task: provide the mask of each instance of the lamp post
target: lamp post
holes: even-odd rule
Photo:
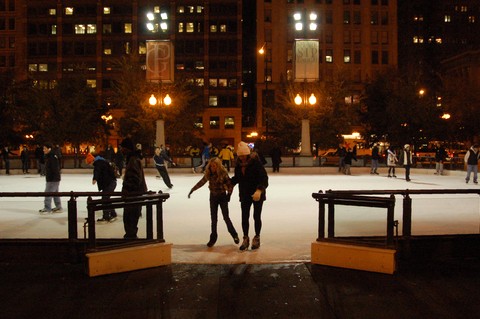
[[[302,33],[303,39],[295,39],[294,50],[295,58],[294,69],[294,80],[297,82],[303,82],[303,94],[297,94],[294,100],[295,104],[299,106],[303,104],[304,110],[304,115],[302,120],[301,143],[301,156],[312,156],[310,138],[310,126],[307,114],[309,105],[312,106],[316,104],[317,100],[313,93],[308,97],[306,90],[306,82],[318,80],[319,76],[318,72],[319,64],[319,43],[318,39],[312,40],[307,39],[307,32],[315,32],[317,28],[317,14],[314,12],[310,12],[307,17],[306,8],[301,12],[297,12],[293,14],[295,30]]]
[[[156,122],[156,135],[155,142],[157,147],[160,147],[161,145],[165,145],[165,124],[163,119],[157,119]],[[168,93],[167,95],[166,93],[165,97],[157,99],[154,94],[151,94],[150,98],[149,99],[149,104],[152,106],[157,106],[157,105],[163,108],[163,106],[169,106],[172,102],[172,100]]]
[[[259,54],[264,56],[264,79],[265,91],[262,97],[262,117],[264,117],[265,125],[265,138],[268,138],[269,133],[269,129],[268,124],[269,124],[268,115],[266,110],[268,105],[269,95],[269,91],[268,84],[270,79],[268,77],[268,55],[267,42],[265,42],[261,48],[258,50]]]
[[[303,105],[304,109],[304,116],[302,120],[301,143],[301,149],[300,156],[312,156],[311,150],[310,133],[310,129],[309,120],[307,116],[308,106],[312,106],[316,104],[317,100],[315,95],[312,93],[307,99],[307,94],[303,94],[303,98],[298,92],[294,99],[295,104],[298,106]]]
[[[105,121],[105,130],[106,140],[105,149],[107,149],[109,142],[108,144],[109,137],[109,133],[110,129],[108,123],[110,121],[114,118],[113,117],[111,114],[106,115],[106,114],[101,116],[101,119]]]

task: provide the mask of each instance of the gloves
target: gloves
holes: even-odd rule
[[[188,195],[188,198],[190,198],[190,197],[193,192],[192,190],[191,190]]]
[[[253,195],[252,196],[253,201],[259,201],[261,197],[262,191],[258,189],[257,189]]]

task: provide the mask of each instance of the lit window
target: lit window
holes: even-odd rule
[[[104,7],[103,10],[104,15],[109,15],[111,12],[111,8],[109,7]]]
[[[475,16],[469,16],[468,18],[468,22],[471,23],[475,23]]]
[[[196,9],[197,14],[198,13],[202,13],[204,9],[204,7],[202,6],[197,6]]]
[[[185,13],[185,11],[184,6],[178,6],[177,8],[177,12],[180,13]]]
[[[229,87],[232,88],[237,88],[237,79],[230,79],[229,82]]]
[[[442,44],[442,38],[436,38],[435,41],[435,43],[440,44]]]
[[[227,87],[227,79],[219,79],[218,82],[218,86],[221,87]]]
[[[57,34],[57,25],[52,25],[51,28],[51,34],[53,34],[53,35]]]
[[[75,34],[85,34],[85,25],[81,24],[76,24],[75,27]]]
[[[180,63],[176,64],[176,69],[179,70],[183,70],[185,69],[185,65],[183,63]]]
[[[184,31],[184,24],[185,23],[182,22],[178,23],[178,31],[179,33],[183,33]]]
[[[195,64],[195,69],[198,70],[204,70],[204,62],[202,61],[196,61]]]
[[[196,119],[198,120],[194,123],[194,127],[196,128],[198,128],[202,129],[203,127],[203,119],[204,118],[200,117]]]
[[[56,15],[56,9],[52,8],[50,9],[49,10],[49,15]]]
[[[350,63],[351,61],[351,55],[350,50],[344,50],[344,63]]]
[[[210,122],[209,120],[210,128],[213,129],[218,129],[220,126],[220,118],[217,116],[214,116],[210,117]]]
[[[125,52],[126,54],[130,54],[131,52],[131,46],[130,42],[126,42],[124,45]]]
[[[327,49],[325,52],[325,61],[328,63],[333,63],[333,51],[331,49]]]
[[[223,33],[227,32],[227,26],[225,24],[221,24],[223,25],[220,25],[220,32],[224,32]]]
[[[413,39],[413,43],[424,43],[424,40],[422,36],[414,36]]]
[[[187,12],[190,13],[194,13],[195,7],[193,6],[187,6]]]
[[[96,28],[96,24],[87,24],[87,34],[96,34],[97,29]]]
[[[74,11],[74,8],[72,7],[66,7],[65,10],[65,15],[73,15]]]
[[[445,15],[444,18],[444,22],[448,23],[451,22],[451,16],[449,15]]]
[[[112,49],[110,48],[105,48],[104,50],[104,54],[107,55],[111,55],[112,53]]]
[[[38,65],[36,64],[29,64],[28,67],[28,71],[31,72],[37,72],[38,68]]]
[[[235,125],[234,117],[232,116],[227,116],[226,118],[225,116],[225,121],[224,125],[225,129],[233,129]]]
[[[130,23],[125,23],[124,26],[124,33],[128,34],[131,33],[132,33],[132,24]]]
[[[422,15],[416,15],[418,16],[414,16],[413,20],[416,22],[419,21],[423,21],[424,19]]]
[[[92,79],[87,79],[87,86],[91,88],[96,88],[96,80]]]
[[[38,67],[38,71],[43,72],[47,72],[48,70],[48,64],[39,64]]]
[[[139,54],[144,55],[146,54],[146,44],[144,42],[140,42],[142,43],[139,43]]]
[[[204,87],[204,79],[202,78],[198,78],[195,80],[196,86],[200,87]]]
[[[217,87],[217,79],[209,79],[209,86],[212,87]]]
[[[194,23],[192,22],[188,22],[186,26],[186,32],[189,33],[193,33],[194,31]]]
[[[217,32],[217,26],[215,25],[210,25],[210,32]]]
[[[209,106],[218,106],[218,97],[216,96],[209,96]]]

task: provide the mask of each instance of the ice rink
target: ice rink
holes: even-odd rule
[[[216,264],[297,262],[310,261],[310,245],[317,237],[318,203],[312,198],[312,193],[322,190],[431,189],[480,189],[479,185],[465,183],[465,172],[459,171],[447,172],[446,176],[435,176],[433,170],[412,169],[411,175],[412,181],[407,183],[403,177],[404,169],[397,169],[397,178],[386,178],[386,168],[380,169],[380,175],[370,175],[368,168],[354,167],[350,176],[337,173],[335,167],[317,167],[313,168],[281,168],[281,173],[272,173],[268,167],[269,185],[262,215],[263,224],[260,250],[240,252],[228,233],[220,213],[218,228],[219,239],[213,248],[206,247],[210,231],[209,195],[207,185],[193,193],[191,199],[187,198],[189,191],[202,176],[185,169],[169,169],[174,188],[169,190],[153,169],[146,169],[147,185],[150,190],[168,192],[171,196],[164,204],[164,239],[173,244],[172,259],[174,263],[209,263]],[[453,194],[449,195],[412,195],[412,235],[467,234],[480,234],[480,199],[478,195]],[[62,199],[64,212],[59,214],[40,215],[37,211],[43,207],[43,198],[0,198],[0,238],[67,238],[67,198]],[[379,236],[386,234],[386,214],[384,209],[340,206],[336,210],[336,236]],[[0,192],[44,192],[45,178],[35,174],[22,175],[17,173],[8,176],[2,171],[0,178]],[[77,170],[63,170],[60,191],[96,191],[96,185],[91,185],[92,169]],[[119,219],[113,223],[97,225],[97,238],[123,238],[122,210],[118,210]],[[231,218],[241,239],[242,235],[238,194],[236,187],[229,206]],[[86,213],[86,198],[78,198],[78,234],[83,239],[83,226]],[[402,196],[396,196],[395,219],[399,221],[399,234],[402,228]],[[139,237],[145,237],[145,217],[139,223]],[[253,217],[251,217],[249,236],[253,237]],[[118,180],[116,191],[120,191],[122,181]],[[102,217],[100,211],[96,218]]]

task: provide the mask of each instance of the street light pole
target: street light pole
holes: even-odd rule
[[[259,48],[259,53],[264,56],[264,78],[265,92],[262,97],[262,117],[264,117],[265,125],[265,138],[268,139],[269,131],[268,122],[269,122],[268,118],[267,109],[269,98],[269,94],[268,81],[269,83],[268,74],[268,52],[267,43],[266,41],[260,49]]]
[[[303,104],[304,110],[304,115],[302,120],[301,143],[301,156],[312,156],[310,138],[310,125],[307,112],[308,112],[308,105],[312,106],[316,104],[316,96],[312,93],[307,99],[306,84],[307,80],[311,80],[318,79],[318,60],[319,56],[318,45],[318,40],[306,40],[307,31],[314,32],[317,28],[317,15],[315,12],[311,12],[307,19],[306,8],[302,12],[297,12],[293,15],[295,26],[295,30],[303,33],[303,40],[295,40],[295,70],[294,74],[296,82],[303,81],[303,89],[302,96],[298,93],[294,100],[295,104],[299,105]]]
[[[157,147],[160,147],[161,145],[165,145],[165,124],[163,119],[160,118],[156,120],[156,129],[155,142]],[[166,96],[162,98],[162,94],[160,94],[160,98],[157,99],[154,94],[151,94],[150,98],[149,99],[149,105],[154,106],[159,105],[162,109],[164,105],[165,106],[169,106],[172,102],[171,98],[168,93]]]

